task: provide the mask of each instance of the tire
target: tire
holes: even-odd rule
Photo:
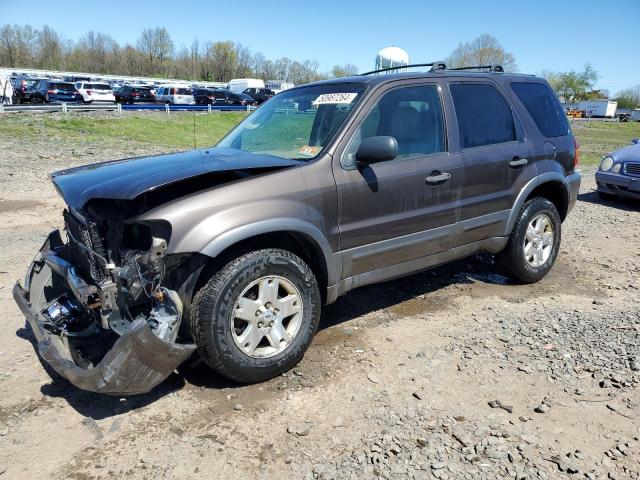
[[[312,271],[304,261],[288,251],[277,249],[262,249],[245,254],[233,260],[213,275],[204,287],[197,292],[192,303],[191,318],[191,329],[201,357],[213,370],[226,377],[241,383],[254,383],[264,381],[286,372],[300,361],[316,333],[321,314],[321,297],[316,279]],[[253,311],[257,304],[269,308],[270,302],[263,304],[260,295],[262,284],[251,287],[257,282],[267,282],[274,279],[281,285],[275,289],[274,305],[285,308],[279,296],[284,285],[290,290],[284,297],[294,294],[290,299],[301,299],[296,313],[284,320],[275,320],[285,330],[296,329],[290,340],[284,340],[290,333],[277,337],[278,328],[267,328],[267,316],[258,316],[259,310]],[[255,328],[264,326],[266,330],[257,329],[256,338],[261,338],[260,342],[254,341],[256,348],[248,347],[253,354],[243,351],[249,344],[239,345],[250,324]],[[241,319],[231,320],[237,316],[254,316],[248,323]],[[249,302],[247,308],[238,308],[242,301]],[[265,310],[264,315],[270,315],[271,310]],[[278,344],[281,351],[272,346]],[[274,342],[274,337],[282,339]],[[274,325],[274,321],[270,321],[270,326]]]
[[[598,190],[597,193],[601,200],[602,199],[604,201],[612,201],[616,199],[616,196],[613,194],[605,192]]]
[[[533,283],[542,279],[551,269],[556,259],[559,250],[561,239],[561,220],[555,205],[547,199],[538,197],[526,202],[520,211],[506,247],[498,256],[498,263],[512,276],[524,283]],[[539,227],[545,227],[543,233],[536,232],[536,242],[541,246],[539,250],[535,248],[536,243],[530,241],[527,232],[530,225],[538,219],[543,223],[534,223]],[[525,251],[525,244],[531,245],[529,250]],[[546,227],[548,222],[551,235]]]

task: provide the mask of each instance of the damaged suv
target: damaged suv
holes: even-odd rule
[[[495,66],[477,71],[457,71],[435,62],[429,72],[380,72],[310,84],[281,92],[246,118],[213,148],[89,165],[53,173],[52,180],[68,207],[64,210],[64,233],[52,231],[28,270],[24,283],[15,285],[14,297],[36,334],[40,356],[60,374],[82,389],[112,394],[133,394],[149,391],[196,351],[214,371],[240,382],[259,382],[284,372],[300,360],[317,330],[322,306],[357,287],[413,273],[482,251],[496,254],[500,263],[520,282],[537,282],[551,269],[560,247],[561,223],[575,203],[580,181],[577,146],[559,101],[543,78],[505,73]]]

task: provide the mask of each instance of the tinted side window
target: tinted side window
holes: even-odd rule
[[[467,83],[450,85],[450,89],[454,103],[459,130],[461,148],[467,148],[509,142],[516,139],[514,122],[512,112],[510,107],[495,87],[489,84],[478,84]]]
[[[397,139],[399,157],[406,157],[414,155],[426,155],[445,151],[443,115],[438,91],[435,85],[422,85],[395,89],[383,95],[362,123],[360,134],[362,139],[374,136],[392,136]]]
[[[568,124],[566,116],[556,97],[547,85],[538,83],[522,82],[511,83],[511,88],[527,110],[542,133],[547,137],[553,137],[564,136],[568,134]]]

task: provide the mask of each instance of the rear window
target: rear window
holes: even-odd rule
[[[566,116],[556,97],[548,86],[540,83],[522,82],[515,82],[511,84],[511,88],[527,110],[542,133],[547,137],[567,136],[569,128]]]
[[[132,88],[132,92],[144,94],[150,94],[150,89],[146,88],[138,87],[134,87],[136,88]]]
[[[59,90],[70,91],[75,90],[75,86],[69,83],[51,83],[50,88]]]
[[[105,84],[93,83],[89,83],[91,84],[84,84],[84,88],[88,89],[101,90],[111,90],[111,88],[109,85]]]
[[[468,148],[514,141],[516,137],[513,116],[510,106],[494,86],[489,84],[479,84],[466,83],[462,84],[451,84],[450,88],[454,103],[459,130],[461,148]]]
[[[191,91],[189,89],[185,88],[177,88],[176,87],[174,95],[191,95]]]

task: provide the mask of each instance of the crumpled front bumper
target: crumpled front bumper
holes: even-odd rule
[[[29,268],[25,281],[26,289],[18,283],[13,288],[14,298],[30,325],[36,337],[38,353],[54,370],[78,388],[94,392],[115,395],[130,395],[147,393],[165,379],[197,349],[193,344],[168,343],[158,338],[144,320],[135,320],[128,331],[119,337],[99,363],[91,368],[83,368],[75,363],[71,354],[67,337],[54,334],[44,329],[41,323],[41,312],[47,307],[45,290],[52,288],[52,280],[56,275],[55,282],[66,281],[49,267],[43,260],[43,255],[51,253],[51,244],[60,238],[58,230],[52,232]]]

